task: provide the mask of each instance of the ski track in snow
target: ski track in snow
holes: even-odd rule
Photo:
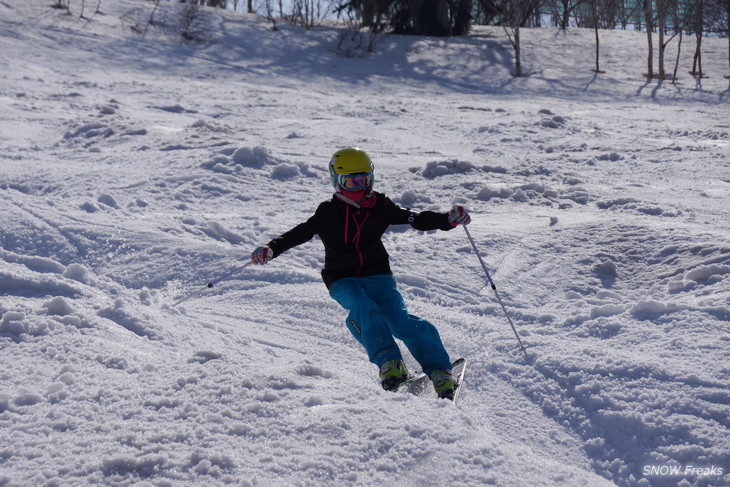
[[[711,77],[698,81],[682,74],[677,85],[642,79],[645,40],[634,32],[601,32],[604,75],[592,76],[593,32],[540,30],[523,33],[527,78],[511,78],[511,50],[500,29],[484,28],[459,39],[384,37],[370,55],[348,45],[337,55],[338,28],[322,27],[306,32],[284,24],[277,33],[256,17],[220,12],[209,14],[217,35],[211,45],[183,46],[166,30],[152,29],[144,40],[128,28],[148,18],[150,5],[129,0],[107,5],[91,21],[79,20],[36,0],[18,4],[0,2],[0,331],[0,486],[72,485],[168,486],[185,485],[371,485],[560,486],[730,486],[730,224],[730,178],[725,39],[707,39],[704,65]],[[451,355],[468,357],[467,385],[459,405],[381,391],[374,368],[343,325],[344,315],[319,279],[324,255],[316,238],[263,267],[249,268],[174,309],[171,303],[242,264],[255,248],[307,218],[330,193],[326,165],[332,151],[351,144],[365,148],[376,162],[376,186],[405,208],[445,211],[454,203],[467,205],[473,217],[471,230],[529,353],[524,358],[462,230],[423,233],[396,226],[384,236],[395,274],[411,311],[436,323]],[[681,475],[649,475],[646,466],[681,466]],[[174,22],[178,4],[160,5],[162,24]],[[707,474],[685,473],[686,466],[716,469]]]

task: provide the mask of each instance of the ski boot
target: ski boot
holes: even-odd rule
[[[408,372],[404,361],[400,359],[391,360],[384,363],[380,366],[379,375],[383,389],[390,391],[394,391],[404,382],[408,379]]]
[[[436,370],[430,376],[435,390],[439,398],[453,400],[454,396],[455,384],[451,371],[445,370]]]

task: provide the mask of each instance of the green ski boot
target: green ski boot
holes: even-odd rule
[[[455,383],[451,371],[445,370],[436,370],[430,376],[435,390],[439,398],[444,398],[453,400],[455,387]]]
[[[379,375],[383,389],[389,391],[393,391],[397,389],[399,385],[406,381],[408,378],[408,372],[404,361],[400,359],[392,360],[383,363],[380,367],[380,371]]]

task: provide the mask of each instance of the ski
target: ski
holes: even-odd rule
[[[406,392],[418,396],[428,397],[435,396],[435,392],[432,386],[430,378],[425,373],[420,373],[411,377],[400,385],[396,390],[399,392]],[[452,363],[452,373],[455,384],[455,389],[452,397],[448,398],[456,404],[460,394],[463,389],[463,384],[466,366],[466,358],[460,358]]]
[[[453,362],[452,369],[452,374],[454,378],[455,384],[455,388],[452,400],[456,405],[463,388],[464,382],[464,378],[466,367],[466,358],[461,358]]]
[[[425,395],[428,391],[431,383],[429,377],[424,373],[420,373],[408,378],[406,381],[399,385],[396,391],[401,392],[406,392],[418,396]]]

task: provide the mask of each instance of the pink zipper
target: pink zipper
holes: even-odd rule
[[[369,212],[366,212],[362,222],[359,223],[356,216],[360,212],[359,211],[353,214],[352,216],[356,226],[356,231],[353,237],[352,241],[355,245],[356,250],[358,254],[359,260],[359,266],[357,270],[357,276],[360,277],[361,270],[364,264],[364,258],[362,253],[360,250],[359,245],[361,234],[361,230],[369,216]],[[349,223],[349,214],[350,216],[349,205],[346,209],[346,216],[345,233],[344,235],[345,239],[345,243],[348,243]]]

